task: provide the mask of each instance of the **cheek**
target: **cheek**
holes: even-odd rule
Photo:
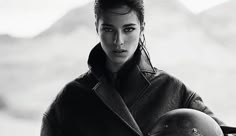
[[[111,35],[106,34],[104,33],[100,33],[99,38],[100,36],[100,41],[103,49],[108,56],[107,52],[108,53],[111,49],[112,47],[111,44],[112,44]]]
[[[111,44],[112,42],[112,35],[111,34],[101,33],[100,35],[100,39],[103,44]]]
[[[127,42],[131,44],[138,44],[140,36],[139,33],[132,33],[134,34],[129,34],[131,35],[127,36]]]

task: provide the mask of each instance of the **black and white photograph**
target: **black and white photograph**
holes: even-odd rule
[[[236,0],[230,0],[0,0],[0,136],[134,136],[236,136]]]

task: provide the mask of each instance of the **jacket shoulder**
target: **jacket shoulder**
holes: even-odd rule
[[[156,69],[156,73],[153,76],[150,82],[152,86],[158,86],[162,88],[164,90],[169,91],[173,94],[177,94],[181,96],[182,96],[183,99],[186,99],[185,104],[182,105],[188,105],[189,103],[193,98],[196,94],[195,92],[194,92],[190,89],[180,80],[174,76],[162,70],[160,70]]]
[[[151,83],[154,82],[158,81],[158,82],[162,81],[162,82],[174,84],[182,86],[183,85],[185,84],[177,78],[170,74],[162,70],[155,68],[155,73],[145,73],[145,74]]]
[[[53,103],[59,103],[65,100],[70,99],[75,97],[80,98],[84,97],[89,95],[92,91],[93,86],[95,86],[97,82],[96,78],[94,77],[90,71],[87,72],[81,75],[77,78],[73,80],[66,84],[63,88],[57,95]]]
[[[85,102],[88,101],[92,93],[92,91],[91,86],[95,83],[95,79],[93,79],[91,73],[88,71],[72,81],[66,84],[63,89],[59,92],[53,101],[44,114],[43,119],[41,134],[42,135],[49,134],[62,136],[58,133],[62,133],[60,128],[62,128],[63,124],[63,120],[67,112],[73,111],[74,107],[83,107]]]
[[[92,89],[97,83],[98,81],[95,76],[94,76],[90,70],[85,73],[81,75],[73,81],[72,82],[76,84],[79,84],[88,89]]]

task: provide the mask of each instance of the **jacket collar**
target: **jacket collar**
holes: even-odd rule
[[[105,66],[106,57],[105,53],[102,48],[100,43],[98,43],[91,51],[89,55],[88,61],[88,65],[93,74],[99,79],[100,77],[104,75],[106,69]],[[147,54],[144,50],[143,48],[138,48],[138,50],[136,52],[138,58],[136,64],[139,68],[141,72],[155,73],[155,70],[152,65]]]
[[[130,111],[121,97],[117,91],[106,82],[106,80],[100,79],[104,81],[98,83],[93,89],[97,95],[103,102],[113,113],[119,117],[122,122],[123,122],[138,135],[141,136],[143,136],[142,132],[137,123],[132,115]]]
[[[135,64],[131,64],[133,69],[129,71],[127,76],[126,74],[122,80],[124,81],[121,89],[124,94],[121,96],[122,93],[118,93],[118,90],[117,90],[109,84],[104,73],[106,72],[105,65],[106,56],[99,42],[92,50],[89,56],[88,63],[90,69],[95,76],[98,80],[99,82],[95,85],[93,89],[98,97],[102,100],[104,104],[120,118],[122,122],[123,122],[137,134],[141,136],[143,135],[135,119],[131,113],[130,109],[131,103],[137,99],[137,98],[150,84],[146,77],[142,74],[146,72],[151,73],[155,73],[155,71],[150,62],[147,56],[143,50],[139,50],[140,52],[136,54],[135,59]],[[124,67],[122,71],[126,71],[126,67]],[[128,65],[128,69],[130,68]]]

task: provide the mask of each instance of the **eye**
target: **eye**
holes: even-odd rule
[[[104,27],[102,30],[105,32],[113,32],[113,29],[112,28]]]
[[[124,29],[124,32],[131,32],[135,30],[136,29],[132,27],[128,27]]]

